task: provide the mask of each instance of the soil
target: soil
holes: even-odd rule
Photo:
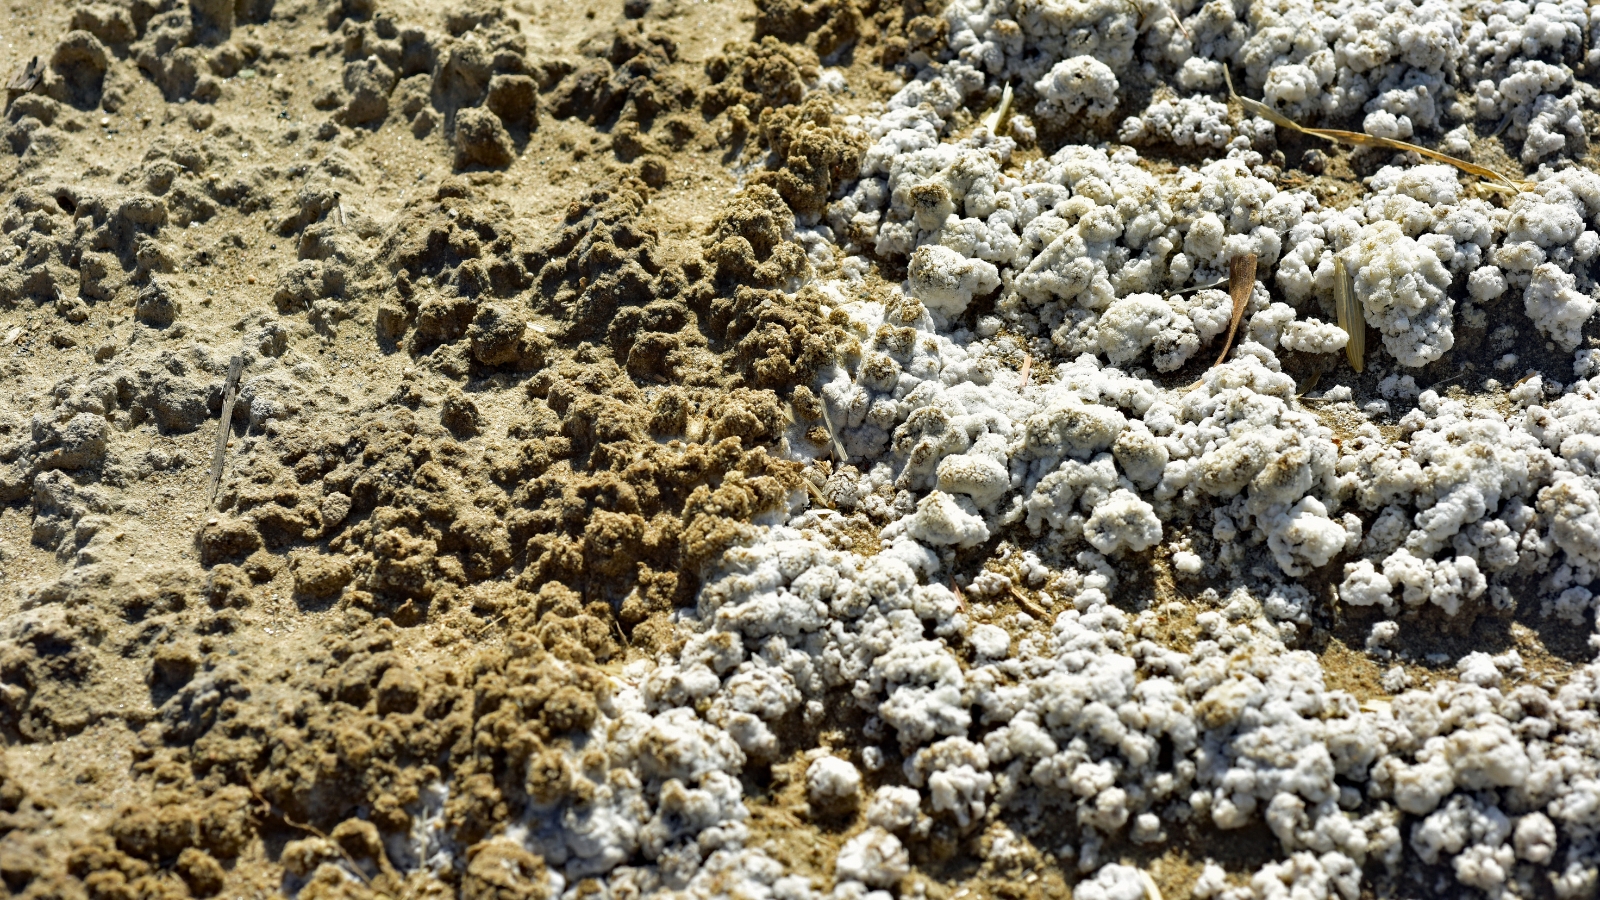
[[[783,288],[832,264],[790,238],[856,170],[862,147],[841,120],[889,97],[916,59],[945,38],[932,0],[469,0],[121,0],[93,3],[7,1],[0,76],[21,75],[0,123],[0,854],[0,879],[12,895],[100,900],[267,895],[539,897],[543,862],[499,837],[529,804],[563,790],[558,749],[592,721],[614,675],[683,641],[671,613],[692,604],[706,563],[807,494],[828,504],[830,464],[785,462],[791,423],[808,426],[809,453],[828,455],[812,376],[861,338],[823,315],[816,292]],[[905,887],[931,897],[1066,896],[1077,874],[1039,824],[1002,854],[993,835],[932,835]],[[859,815],[810,815],[803,794],[806,748],[851,743],[842,733],[804,734],[751,792],[753,844],[825,884],[838,846],[865,826]],[[1179,648],[1194,640],[1197,586],[1175,581],[1164,556],[1130,590],[1163,615],[1153,634]],[[1330,683],[1365,699],[1386,697],[1354,626],[1322,642]],[[392,858],[396,835],[440,827],[469,860],[453,884]],[[1184,895],[1203,857],[1232,851],[1179,840],[1164,856],[1138,856],[1169,897]],[[1520,624],[1497,623],[1498,645],[1519,647],[1533,679],[1559,676],[1569,664]],[[988,601],[994,622],[1044,632],[1036,586]],[[830,520],[828,540],[870,554],[880,525],[859,513]],[[230,364],[243,365],[214,502],[209,485]],[[843,70],[851,90],[827,100],[803,96],[824,63]],[[1316,176],[1317,189],[1333,200],[1354,181]],[[449,787],[443,809],[432,809],[434,783]],[[1246,857],[1257,836],[1229,836]],[[1328,172],[1351,171],[1338,149]]]
[[[789,236],[853,170],[862,148],[839,127],[832,104],[801,100],[827,54],[855,87],[840,106],[863,108],[899,83],[893,67],[917,49],[899,35],[920,2],[466,2],[136,0],[108,4],[10,4],[0,72],[22,75],[6,99],[0,211],[0,663],[0,877],[16,895],[100,898],[429,893],[514,896],[544,864],[495,837],[545,786],[523,779],[533,759],[591,721],[609,675],[680,640],[668,615],[693,601],[702,567],[801,490],[802,468],[776,453],[792,420],[818,408],[805,385],[847,339],[808,295],[780,291],[817,264]],[[398,872],[384,842],[413,828],[435,781],[450,788],[442,826],[470,860],[454,886]],[[236,357],[243,369],[215,502],[208,489],[228,367]]]

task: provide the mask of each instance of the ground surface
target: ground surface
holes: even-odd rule
[[[543,866],[492,841],[551,791],[537,763],[566,733],[589,726],[611,679],[684,643],[672,611],[692,605],[707,563],[826,482],[831,464],[792,462],[790,431],[816,372],[855,337],[805,292],[783,292],[801,270],[838,264],[830,247],[798,259],[779,222],[850,174],[829,117],[870,110],[900,87],[896,64],[915,50],[922,3],[857,2],[853,18],[795,4],[700,0],[443,4],[312,0],[178,6],[141,0],[125,7],[11,2],[0,28],[0,73],[21,72],[36,55],[46,69],[36,88],[11,93],[0,160],[0,211],[28,270],[0,304],[0,618],[0,877],[12,893],[35,897],[262,897],[289,890],[368,895],[543,896],[543,886],[503,874]],[[809,816],[805,796],[806,749],[851,746],[863,724],[847,717],[822,725],[792,722],[784,756],[746,778],[754,840],[791,870],[828,882],[839,844],[864,827],[858,815]],[[1045,833],[998,875],[982,835],[939,835],[911,853],[926,896],[1066,896],[1077,876],[1057,863]],[[1520,650],[1529,682],[1555,684],[1583,657],[1583,644],[1486,617],[1471,631],[1436,638],[1449,662],[1471,649]],[[1208,856],[1239,872],[1257,866],[1258,829],[1227,836],[1174,834],[1170,846],[1129,852],[1173,896],[1183,896]],[[769,154],[801,117],[801,102],[846,19],[859,30],[835,65],[850,84],[821,114],[807,172]],[[1197,584],[1175,584],[1165,551],[1155,550],[1117,602],[1162,611],[1172,647],[1193,643]],[[1320,621],[1314,639],[1330,687],[1384,702],[1378,665],[1359,649],[1367,621]],[[42,408],[98,416],[100,432],[56,442],[73,460],[52,468],[34,456]],[[216,504],[207,493],[229,358],[245,365]],[[433,829],[470,860],[444,881],[406,857]],[[1358,181],[1337,148],[1325,175],[1287,172],[1332,205]],[[870,553],[878,527],[857,515],[832,540]],[[1013,622],[1034,600],[995,599],[975,620]],[[97,35],[81,57],[57,54],[80,30]],[[1005,548],[989,545],[962,566],[971,575]],[[868,294],[904,274],[888,268],[862,282]],[[1413,686],[1426,687],[1436,670],[1408,663]],[[813,428],[807,454],[826,456],[826,432]]]
[[[0,36],[0,71],[19,72],[37,55],[46,73],[30,93],[13,92],[0,191],[15,215],[50,217],[59,242],[41,276],[0,308],[7,440],[27,437],[26,411],[65,378],[85,385],[115,422],[107,448],[53,525],[40,530],[40,501],[14,479],[0,493],[0,619],[15,625],[5,653],[4,756],[7,826],[0,866],[8,889],[40,896],[266,895],[295,883],[286,842],[331,833],[383,892],[405,889],[362,841],[372,826],[404,832],[420,786],[452,748],[488,754],[459,774],[479,785],[476,805],[448,813],[478,836],[502,829],[510,816],[492,781],[513,762],[486,744],[483,678],[533,684],[544,649],[590,673],[556,697],[581,720],[599,678],[672,638],[664,614],[692,599],[700,564],[797,485],[798,468],[763,453],[783,430],[774,393],[809,373],[751,371],[765,349],[742,348],[715,301],[715,264],[705,256],[718,231],[748,234],[763,257],[762,212],[730,205],[761,142],[753,126],[764,106],[791,106],[816,76],[817,57],[803,42],[755,47],[757,10],[748,2],[566,3],[361,5],[294,1],[225,7],[10,5]],[[246,364],[216,512],[206,492],[228,358],[237,353]],[[462,150],[454,118],[508,77],[497,136]],[[822,357],[823,324],[802,308],[766,313],[784,328],[784,357]],[[98,59],[50,68],[57,43],[75,27],[96,33]],[[379,57],[403,80],[376,111],[357,68]],[[860,89],[895,81],[875,59],[876,35],[857,50]],[[612,317],[646,290],[662,295],[645,320]],[[82,203],[104,204],[105,234],[85,240]],[[465,277],[484,281],[462,300],[435,290]],[[40,591],[72,595],[41,614]],[[267,531],[241,515],[271,506]],[[730,276],[762,287],[761,273]]]

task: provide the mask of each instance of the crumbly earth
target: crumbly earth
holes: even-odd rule
[[[885,99],[946,35],[926,0],[527,0],[433,4],[407,0],[120,0],[106,3],[10,3],[0,33],[0,74],[16,75],[0,133],[0,815],[0,879],[11,894],[36,898],[546,896],[545,862],[498,836],[574,787],[561,768],[628,664],[680,648],[687,636],[672,614],[694,604],[707,566],[773,518],[827,496],[832,438],[812,383],[835,358],[859,355],[863,338],[804,279],[837,266],[834,250],[794,239],[859,167],[865,144],[841,119]],[[804,790],[808,750],[852,752],[864,723],[849,718],[782,731],[783,755],[743,773],[753,841],[790,870],[829,883],[840,846],[867,828],[861,810],[813,811]],[[997,831],[940,827],[915,847],[901,893],[938,897],[1068,897],[1079,873],[1052,853],[1066,822],[1016,823],[1027,844],[996,849]],[[1168,897],[1184,897],[1208,857],[1239,873],[1258,866],[1271,836],[1261,825],[1226,834],[1176,832],[1165,846],[1108,850],[1148,870]],[[1583,655],[1583,641],[1486,616],[1437,635],[1416,654],[1518,649],[1528,682],[1555,684]],[[1164,644],[1186,650],[1214,596],[1174,576],[1168,548],[1139,557],[1116,603],[1161,612]],[[1330,687],[1384,703],[1379,666],[1359,648],[1372,622],[1354,615],[1310,628]],[[1280,185],[1309,187],[1328,205],[1357,194],[1373,160],[1330,147],[1314,172],[1294,166],[1309,145],[1288,137]],[[231,359],[244,367],[214,502],[209,481]],[[856,512],[827,536],[837,548],[873,553],[882,522]],[[405,856],[433,830],[464,851],[444,877]],[[974,621],[1014,624],[1039,603],[1024,591],[974,604]],[[1014,549],[1003,536],[963,555],[961,574],[1011,570]],[[1093,132],[1044,133],[1011,160],[1018,167]],[[1439,383],[1487,340],[1480,329],[1428,373]],[[807,96],[825,62],[845,73],[848,93]],[[906,273],[887,260],[861,290],[880,293]],[[1165,147],[1153,169],[1192,163],[1194,151]],[[1427,687],[1436,669],[1407,662],[1412,686]]]
[[[834,127],[832,104],[800,103],[825,54],[850,67],[858,90],[889,85],[909,45],[896,32],[921,4],[567,3],[135,3],[10,5],[0,71],[42,75],[8,94],[1,176],[8,268],[0,283],[0,619],[7,623],[0,647],[0,871],[9,892],[37,897],[257,896],[282,890],[494,894],[544,866],[487,844],[541,790],[520,775],[548,744],[588,725],[619,664],[673,646],[672,610],[693,602],[701,568],[799,489],[802,468],[774,453],[796,416],[817,417],[807,385],[846,339],[807,296],[782,291],[817,264],[791,239],[796,212],[815,214],[862,151]],[[452,885],[399,876],[382,843],[409,830],[427,784],[443,780],[452,798],[441,826],[473,859]],[[244,367],[217,500],[207,503],[214,441],[230,357]],[[355,879],[299,886],[326,857],[341,859]],[[51,416],[88,430],[42,444],[35,434]]]

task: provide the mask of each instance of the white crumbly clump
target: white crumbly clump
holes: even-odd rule
[[[1079,3],[1033,3],[1026,0],[956,0],[946,7],[944,15],[949,25],[949,45],[961,62],[999,77],[1018,75],[1031,82],[1038,79],[1058,60],[1081,56],[1098,60],[1112,70],[1120,70],[1132,62],[1142,16],[1141,8],[1112,0],[1089,0]]]
[[[1354,276],[1354,290],[1367,322],[1382,333],[1384,345],[1402,366],[1419,367],[1439,358],[1454,345],[1452,302],[1447,293],[1452,279],[1435,252],[1409,237],[1392,221],[1381,221],[1363,228],[1356,243],[1347,254],[1346,265]]]
[[[1229,120],[1226,104],[1205,96],[1161,99],[1154,101],[1141,112],[1124,120],[1119,130],[1118,140],[1137,145],[1160,142],[1170,142],[1180,147],[1225,148],[1234,136],[1234,130]],[[1202,62],[1197,58],[1191,58],[1190,62]],[[1219,66],[1217,80],[1221,78]]]
[[[1383,573],[1376,568],[1371,560],[1365,559],[1346,565],[1344,579],[1338,589],[1339,598],[1344,603],[1356,606],[1381,605],[1388,609],[1392,609],[1391,595],[1394,585]]]
[[[1335,353],[1344,349],[1349,339],[1348,334],[1336,324],[1314,320],[1292,321],[1285,326],[1278,342],[1286,349],[1306,353]]]
[[[1091,56],[1075,56],[1059,62],[1033,86],[1042,99],[1037,109],[1041,117],[1067,117],[1081,113],[1091,119],[1108,116],[1117,106],[1118,80],[1110,67]]]
[[[1151,505],[1130,491],[1119,490],[1114,492],[1102,503],[1096,505],[1092,514],[1084,526],[1084,538],[1101,553],[1111,554],[1124,550],[1141,551],[1155,545],[1161,539],[1162,527]]]
[[[1007,654],[1011,641],[1009,634],[1003,629],[993,625],[979,625],[974,627],[968,639],[979,657],[985,659],[1003,659]]]
[[[858,881],[873,887],[887,887],[896,883],[909,872],[908,853],[898,838],[880,827],[873,826],[847,841],[836,857],[835,874],[838,879]]]
[[[1595,312],[1598,303],[1593,297],[1575,290],[1576,278],[1551,263],[1544,263],[1535,268],[1524,292],[1525,310],[1538,329],[1553,340],[1562,349],[1570,351],[1576,348],[1582,338],[1582,327]]]
[[[1090,879],[1080,882],[1073,890],[1073,900],[1147,900],[1147,891],[1144,879],[1136,868],[1118,864],[1110,864],[1102,868]]]
[[[916,789],[902,786],[884,786],[877,789],[866,810],[866,820],[869,825],[893,832],[909,828],[916,822],[920,810],[921,794]]]
[[[1191,57],[1182,63],[1179,69],[1177,80],[1180,87],[1188,91],[1214,90],[1224,85],[1223,65],[1217,61],[1200,57]]]
[[[1392,140],[1407,140],[1412,137],[1413,129],[1411,119],[1404,115],[1397,116],[1385,109],[1380,108],[1367,114],[1362,123],[1362,130],[1371,135]]]
[[[831,755],[826,755],[814,760],[806,771],[807,796],[813,803],[826,804],[836,804],[842,801],[853,801],[860,790],[862,781],[860,773],[850,762]]]
[[[990,453],[972,452],[945,457],[937,466],[936,475],[939,488],[945,492],[966,494],[979,509],[990,509],[1011,488],[1010,477],[1005,464],[1006,456],[1001,445],[993,448]]]
[[[969,499],[936,490],[918,502],[917,509],[905,528],[887,532],[885,536],[891,538],[900,533],[935,546],[952,545],[962,547],[974,546],[988,539],[990,533],[988,527]]]
[[[975,295],[987,293],[1000,285],[994,265],[982,260],[970,260],[945,247],[934,245],[919,248],[912,256],[908,272],[911,294],[932,309],[948,316],[955,316],[963,312]]]
[[[1174,311],[1171,305],[1155,294],[1135,294],[1112,302],[1099,319],[1099,347],[1113,364],[1127,363],[1142,355],[1169,330],[1174,320]],[[1169,369],[1177,366],[1158,363],[1158,368]],[[1170,362],[1179,363],[1186,355],[1181,358],[1173,358]]]
[[[1468,126],[1462,125],[1447,132],[1440,141],[1439,149],[1443,152],[1459,158],[1470,158],[1472,154],[1471,133]]]

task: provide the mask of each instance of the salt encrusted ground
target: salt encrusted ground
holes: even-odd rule
[[[44,64],[7,99],[0,227],[0,735],[0,882],[25,897],[339,896],[872,898],[915,897],[1587,897],[1600,887],[1600,669],[1591,640],[1600,572],[1600,178],[1592,155],[1600,15],[1579,3],[1302,3],[956,0],[432,4],[360,0],[120,0],[12,9],[0,32],[6,75]],[[1224,68],[1237,88],[1298,122],[1417,142],[1498,169],[1516,185],[1492,184],[1414,155],[1350,149],[1282,131],[1229,100]],[[247,366],[217,506],[203,496],[229,357]],[[1339,259],[1368,326],[1363,372],[1351,368],[1333,308]],[[1238,341],[1214,367],[1233,308],[1221,280],[1244,252],[1260,262]]]

